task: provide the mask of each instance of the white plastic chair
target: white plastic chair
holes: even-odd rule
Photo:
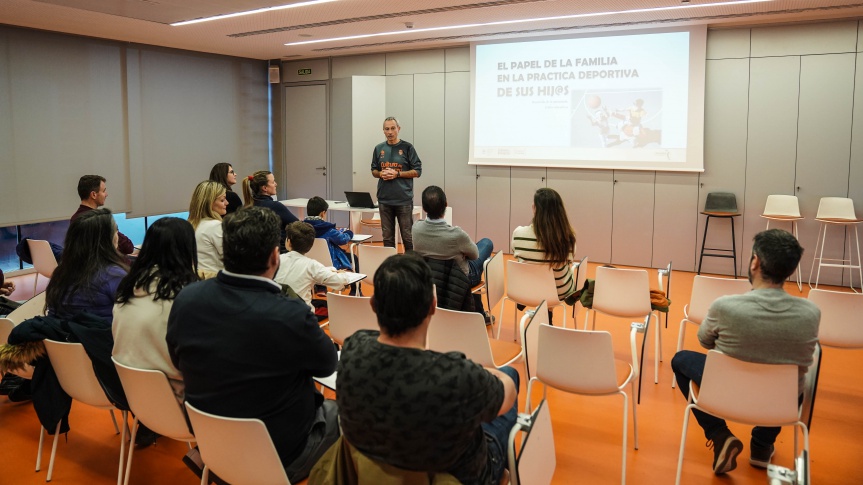
[[[539,381],[548,386],[575,394],[599,396],[618,394],[623,395],[622,458],[622,472],[621,483],[625,485],[627,444],[627,409],[632,401],[634,448],[638,450],[637,408],[634,400],[624,391],[628,384],[631,388],[631,392],[635,393],[635,371],[632,365],[614,358],[614,351],[610,332],[602,331],[588,331],[553,327],[549,325],[540,325],[539,330],[539,343],[537,365],[537,377],[529,381],[526,408],[530,410],[531,389],[534,382]],[[543,387],[543,400],[548,388]]]
[[[711,349],[707,356],[700,388],[690,381],[690,403],[685,410],[676,478],[676,484],[680,484],[687,432],[691,409],[698,409],[717,417],[749,425],[777,427],[793,425],[801,429],[804,439],[804,449],[808,457],[809,439],[807,426],[800,420],[798,404],[798,366],[791,364],[763,364],[744,362]],[[795,427],[794,440],[794,455],[797,456],[797,435]]]
[[[691,323],[699,326],[705,317],[710,306],[715,300],[722,296],[746,293],[752,289],[751,285],[747,279],[720,278],[696,275],[693,280],[691,300],[684,308],[684,316],[680,324],[676,353],[682,349],[685,336],[686,324]],[[676,384],[676,376],[673,376],[672,389]]]
[[[44,240],[38,240],[28,239],[27,241],[33,263],[33,266],[37,273],[34,279],[34,288],[33,293],[35,296],[37,287],[39,274],[50,279],[57,266],[57,262],[49,242]]]
[[[863,267],[861,267],[859,235],[857,225],[863,221],[856,218],[852,198],[825,197],[820,200],[819,207],[815,220],[821,223],[814,252],[815,255],[810,272],[809,281],[810,288],[813,288],[811,279],[817,261],[818,269],[814,288],[818,289],[818,283],[822,267],[831,267],[857,269],[860,280],[863,286]],[[847,259],[833,258],[824,258],[823,254],[826,243],[827,228],[831,225],[837,225],[844,226],[843,249],[847,240],[849,247],[849,255]],[[857,264],[853,263],[853,250],[850,246],[850,230],[853,226],[856,245]],[[853,271],[849,275],[849,287],[856,292],[853,286]],[[825,260],[832,263],[824,263]]]
[[[539,346],[539,328],[543,325],[549,325],[548,318],[547,307],[544,300],[535,310],[525,312],[520,323],[520,328],[525,364],[525,373],[528,380],[536,377],[537,361]]]
[[[863,325],[860,320],[863,310],[863,294],[831,291],[812,289],[807,297],[821,309],[821,318],[819,328],[819,342],[824,346],[851,349],[858,349],[863,348]]]
[[[322,264],[327,267],[333,267],[334,265],[329,249],[327,240],[322,238],[315,238],[312,248],[306,253],[306,256],[321,263]]]
[[[7,318],[0,318],[0,345],[7,343],[7,340],[9,335],[15,326],[14,322]]]
[[[505,284],[504,257],[502,251],[498,251],[494,256],[484,262],[484,284],[486,296],[487,309],[489,314],[493,314],[494,309],[504,297],[505,293]],[[499,318],[496,323],[498,324],[497,336],[499,336],[500,328],[502,322]]]
[[[563,315],[563,326],[566,327],[566,317],[565,304],[558,298],[554,275],[550,266],[546,264],[527,263],[510,260],[506,264],[506,292],[500,312],[500,319],[502,323],[506,300],[532,308],[536,307],[544,301],[552,311],[556,308],[564,308]],[[517,306],[514,310],[514,322],[518,320],[517,315],[518,311]],[[517,328],[514,324],[513,333],[513,340],[516,336]],[[499,324],[496,338],[499,338],[501,326]]]
[[[483,316],[476,312],[464,312],[445,309],[438,307],[430,322],[427,335],[427,341],[428,349],[440,352],[458,351],[463,353],[471,360],[485,367],[500,367],[515,362],[523,355],[522,347],[517,343],[502,341],[495,339],[489,339]]]
[[[346,339],[358,330],[366,329],[373,330],[378,330],[377,317],[370,305],[370,297],[362,297],[343,295],[335,293],[329,293],[327,299],[329,318],[329,329],[330,337],[341,346]]]
[[[252,484],[291,485],[265,424],[261,420],[223,417],[204,412],[187,402],[185,404],[204,465],[201,485],[209,484],[209,471],[213,470],[224,481],[236,485]]]
[[[191,442],[195,442],[195,436],[190,432],[182,406],[178,401],[169,382],[167,377],[162,371],[134,368],[122,364],[112,357],[134,418],[132,428],[130,441],[134,444],[139,427],[139,423],[143,422],[148,428],[162,436],[187,443],[191,449]],[[124,485],[128,485],[133,458],[134,446],[130,446],[125,471]]]
[[[791,226],[791,233],[799,240],[798,227],[797,222],[804,219],[800,214],[798,197],[791,195],[769,195],[766,202],[764,210],[761,217],[767,219],[766,229],[770,229],[770,221],[785,222],[790,222]],[[802,280],[799,262],[798,264],[796,280],[797,280],[798,289],[802,291]]]
[[[5,317],[12,321],[17,325],[26,320],[37,316],[41,316],[45,315],[45,310],[44,312],[46,293],[43,291],[25,302],[19,307]]]
[[[510,476],[511,485],[549,485],[552,480],[556,466],[556,458],[552,425],[549,408],[547,401],[543,400],[537,406],[532,414],[522,414],[510,432],[508,449]],[[525,433],[520,449],[520,453],[516,457],[516,440],[519,433]]]
[[[101,409],[108,410],[114,423],[115,429],[120,434],[113,412],[117,408],[109,401],[95,375],[92,362],[81,344],[54,341],[46,339],[44,343],[47,353],[58,380],[63,390],[76,401]],[[123,463],[126,441],[126,425],[127,411],[121,411],[122,419],[124,424],[121,437],[117,484],[121,485],[124,469]],[[60,427],[63,421],[59,421],[55,430],[53,444],[46,481],[51,482],[54,464]],[[42,448],[46,431],[44,427],[40,430],[39,450],[37,454],[36,472],[40,470],[41,464]]]
[[[397,254],[396,248],[380,246],[374,246],[366,244],[358,245],[358,255],[362,265],[362,272],[368,276],[362,282],[373,286],[374,276],[379,266],[389,257]]]
[[[572,269],[576,284],[577,291],[583,289],[587,278],[588,264],[588,258],[586,255],[581,261],[573,263]],[[576,307],[580,305],[580,301],[576,301],[572,306],[573,327],[578,329]]]
[[[631,325],[630,338],[630,344],[635,371],[639,376],[639,403],[641,384],[641,367],[643,363],[644,347],[649,329],[651,315],[655,320],[655,383],[658,383],[658,370],[661,359],[661,335],[656,314],[652,309],[650,301],[650,289],[647,270],[640,270],[624,269],[600,266],[596,270],[595,286],[592,307],[587,313],[592,315],[592,329],[595,329],[596,312],[612,316],[624,318],[638,318],[643,324],[635,322]],[[639,363],[636,347],[636,333],[644,332]],[[586,315],[585,324],[586,330],[588,319]]]

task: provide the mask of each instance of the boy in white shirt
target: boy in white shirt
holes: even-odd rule
[[[287,253],[280,255],[280,267],[275,277],[277,283],[289,285],[314,311],[312,303],[312,292],[315,284],[338,290],[342,289],[353,280],[353,274],[335,270],[335,268],[325,266],[320,262],[305,256],[314,244],[315,234],[314,228],[306,222],[297,221],[286,226],[286,243]]]

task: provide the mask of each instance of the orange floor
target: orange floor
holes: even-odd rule
[[[863,416],[863,374],[854,370],[863,363],[863,351],[828,349],[824,350],[811,436],[812,482],[818,485],[863,483],[857,461],[863,454]],[[648,342],[648,354],[645,360],[642,402],[638,409],[640,449],[627,451],[627,479],[630,484],[668,484],[674,481],[685,403],[679,391],[671,388],[670,360],[674,353],[683,308],[689,299],[694,273],[675,272],[673,276],[669,327],[662,329],[663,345],[658,384],[653,384],[653,341]],[[548,399],[554,428],[557,465],[554,478],[555,484],[588,483],[620,483],[622,398],[618,397],[585,397],[549,390]],[[75,402],[70,417],[72,430],[66,439],[61,436],[52,483],[110,484],[116,480],[119,440],[106,413]],[[0,426],[3,451],[0,455],[0,484],[44,484],[50,445],[46,442],[42,473],[33,473],[40,428],[30,403],[14,404],[0,397]],[[712,455],[706,448],[701,429],[692,421],[687,438],[682,483],[763,484],[767,482],[765,471],[748,466],[748,428],[731,423],[731,428],[745,443],[738,469],[722,477],[715,477],[710,470]],[[167,483],[192,485],[200,481],[179,461],[186,449],[185,444],[161,438],[158,444],[135,454],[131,484]],[[628,360],[628,321],[599,316],[596,329],[609,330],[613,335],[617,357]],[[786,466],[792,466],[793,433],[787,427],[779,437],[774,462]],[[513,312],[510,304],[505,312],[502,336],[512,336]],[[697,349],[696,331],[688,331],[684,348]],[[791,294],[800,295],[795,285],[787,283],[786,288]],[[520,409],[524,406],[526,386],[520,394]],[[650,270],[652,284],[656,284],[655,270]],[[558,310],[554,318],[558,325],[562,317]],[[584,313],[582,309],[577,318],[583,324]],[[591,265],[588,277],[593,277],[595,266]],[[33,285],[20,281],[19,287]],[[524,365],[516,364],[522,373]]]

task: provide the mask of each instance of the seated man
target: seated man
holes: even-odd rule
[[[81,202],[78,209],[70,218],[70,223],[78,218],[81,214],[98,208],[104,206],[107,196],[106,179],[98,175],[84,175],[79,180],[77,188],[78,193]],[[118,243],[117,247],[120,252],[125,255],[135,254],[134,244],[128,237],[118,231]]]
[[[341,289],[351,281],[352,274],[326,267],[318,261],[304,255],[311,249],[315,239],[315,230],[307,222],[297,221],[286,226],[286,243],[287,253],[280,255],[280,266],[275,277],[276,283],[289,285],[299,297],[303,299],[310,308],[315,309],[312,305],[312,290],[315,284],[337,289]]]
[[[349,229],[344,228],[338,229],[335,224],[330,222],[325,219],[328,208],[328,203],[321,197],[316,196],[309,199],[306,209],[307,217],[303,220],[314,228],[315,238],[326,239],[334,267],[341,270],[358,271],[358,269],[352,267],[350,255],[340,246],[348,244],[353,237],[353,232]]]
[[[427,215],[426,219],[418,221],[414,224],[412,229],[414,250],[423,257],[446,260],[452,259],[467,276],[471,286],[475,286],[481,283],[484,262],[490,257],[493,250],[493,243],[488,238],[484,238],[474,244],[469,235],[459,227],[449,225],[444,219],[447,203],[446,195],[440,187],[434,186],[429,186],[422,192],[422,206]],[[483,311],[481,295],[475,294],[476,310],[485,315],[487,323],[491,323],[491,317]]]
[[[436,305],[430,270],[425,262],[414,254],[392,256],[385,260],[375,274],[371,305],[377,316],[380,331],[359,330],[345,341],[338,368],[337,383],[340,420],[346,441],[368,457],[406,470],[449,473],[465,484],[498,484],[507,463],[507,441],[517,413],[518,375],[513,368],[485,369],[468,359],[460,352],[441,353],[425,350],[427,329]]]
[[[812,363],[820,319],[820,311],[817,306],[807,300],[789,295],[783,288],[784,282],[795,270],[804,250],[790,233],[774,228],[755,235],[748,276],[754,290],[745,294],[720,297],[711,306],[697,333],[700,343],[705,349],[715,349],[735,358],[748,362],[772,364],[795,364],[799,366],[801,393],[804,375]],[[736,458],[743,448],[742,442],[732,434],[723,420],[698,410],[692,410],[714,452],[713,473],[720,475],[736,468]],[[689,351],[680,351],[673,357],[672,366],[681,392],[688,398],[690,380],[700,385],[706,358],[705,354]],[[776,427],[755,427],[752,431],[750,446],[750,465],[765,469],[774,453],[774,442],[782,428]]]
[[[317,320],[301,300],[282,295],[280,286],[272,280],[279,266],[279,217],[266,207],[247,207],[228,215],[223,222],[223,245],[225,269],[214,278],[191,284],[182,289],[174,301],[168,321],[166,340],[171,360],[184,376],[186,400],[203,411],[229,417],[261,419],[265,424],[291,482],[303,480],[319,457],[338,439],[337,408],[333,401],[325,401],[315,388],[313,378],[327,376],[335,370],[338,358],[332,342],[319,327]]]

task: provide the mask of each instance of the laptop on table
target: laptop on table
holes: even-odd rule
[[[370,192],[353,192],[345,191],[345,195],[348,203],[351,208],[377,208],[378,206],[373,201]]]

